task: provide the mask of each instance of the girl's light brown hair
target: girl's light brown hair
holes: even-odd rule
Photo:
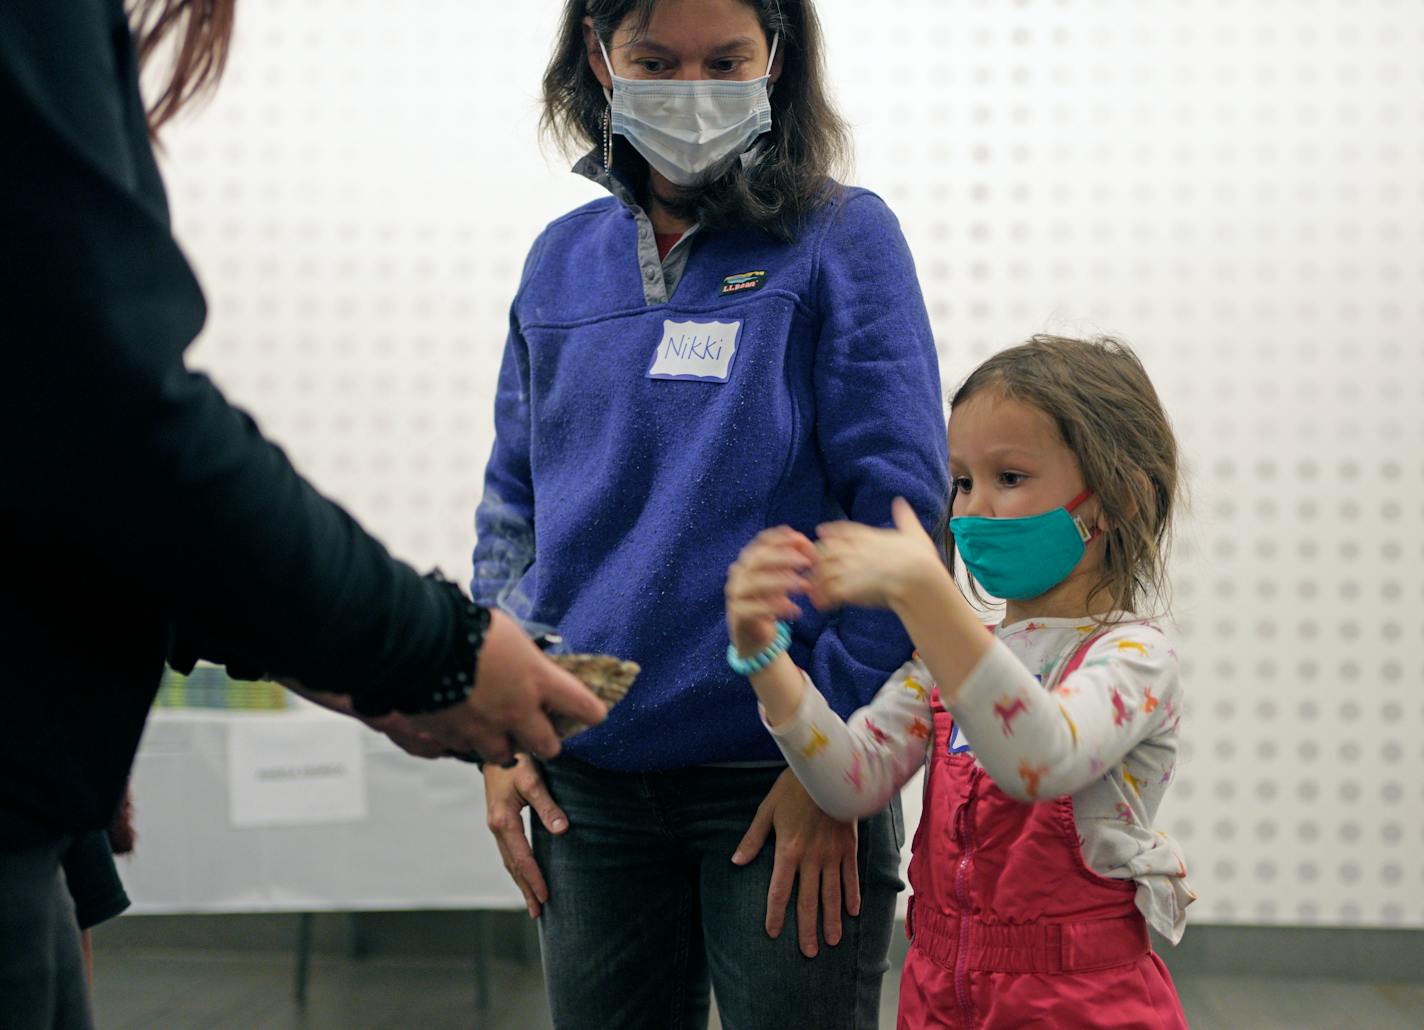
[[[235,0],[130,0],[129,14],[141,68],[146,66],[162,50],[171,46],[171,64],[148,111],[149,132],[153,135],[188,103],[215,87],[225,67],[233,29]]]
[[[1090,605],[1105,594],[1116,610],[1141,613],[1141,605],[1150,601],[1164,609],[1169,603],[1166,562],[1173,517],[1181,491],[1178,446],[1169,420],[1142,362],[1126,344],[1107,336],[1086,340],[1038,334],[1025,343],[996,354],[978,367],[953,394],[951,410],[986,389],[1039,410],[1051,417],[1064,443],[1075,455],[1087,487],[1100,502],[1106,527],[1103,576],[1089,594]],[[953,539],[946,533],[947,558],[954,568]]]

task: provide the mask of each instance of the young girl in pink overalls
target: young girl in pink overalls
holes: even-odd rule
[[[1149,924],[1175,944],[1192,900],[1181,851],[1152,821],[1175,769],[1182,698],[1176,651],[1160,625],[1139,613],[1164,603],[1164,551],[1178,486],[1177,447],[1168,421],[1140,361],[1116,341],[1037,337],[980,365],[953,397],[949,429],[952,482],[949,569],[912,510],[897,500],[892,530],[841,522],[819,526],[817,543],[786,527],[765,531],[743,551],[728,578],[729,663],[752,678],[770,731],[819,806],[846,821],[879,810],[929,758],[923,810],[910,867],[909,951],[901,983],[899,1027],[1185,1027],[1171,976],[1150,945]],[[784,619],[796,618],[798,593],[822,609],[846,605],[889,607],[901,618],[919,650],[868,705],[843,722],[784,652]],[[983,590],[1006,601],[1005,621],[988,632],[952,577],[956,556]]]

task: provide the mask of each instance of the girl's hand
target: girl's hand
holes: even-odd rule
[[[879,529],[848,521],[829,522],[818,527],[818,556],[809,596],[818,609],[827,610],[846,605],[887,608],[911,588],[933,576],[948,575],[934,543],[907,502],[897,497],[892,506],[894,529]]]
[[[735,563],[729,568],[725,592],[728,624],[731,641],[741,655],[750,656],[770,645],[775,638],[775,623],[781,619],[791,620],[801,615],[801,609],[789,599],[793,593],[806,593],[811,586],[804,574],[817,559],[816,548],[806,536],[784,525],[763,531],[743,549]]]

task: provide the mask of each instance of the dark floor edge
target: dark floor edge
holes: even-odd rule
[[[1173,974],[1322,977],[1354,980],[1424,982],[1424,930],[1359,928],[1192,925],[1175,948],[1158,938],[1155,947]],[[532,923],[522,912],[435,912],[321,913],[312,917],[312,946],[314,955],[337,954],[349,957],[419,955],[474,956],[483,935],[490,957],[529,963],[537,961],[537,940]],[[233,952],[296,951],[298,916],[289,914],[183,916],[126,916],[95,929],[97,950],[152,949]],[[891,959],[898,968],[908,947],[902,924],[898,924],[891,943]]]

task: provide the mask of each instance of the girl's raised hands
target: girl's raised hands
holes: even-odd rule
[[[894,528],[879,529],[848,521],[826,523],[818,527],[817,559],[808,597],[817,608],[827,610],[847,605],[884,608],[892,606],[896,598],[927,577],[944,573],[942,561],[934,543],[907,502],[897,497],[892,506]]]
[[[742,656],[752,656],[773,642],[777,620],[792,621],[803,613],[791,596],[802,593],[821,611],[844,606],[891,607],[897,598],[932,576],[946,574],[939,553],[908,503],[898,497],[892,506],[894,529],[879,529],[844,520],[819,525],[817,544],[786,525],[765,530],[746,546],[729,570],[725,591],[728,625],[732,642]]]
[[[802,611],[791,599],[792,594],[805,594],[812,588],[806,574],[817,559],[816,547],[805,535],[785,526],[764,530],[742,550],[736,562],[729,568],[725,591],[728,626],[732,643],[743,657],[753,655],[770,645],[775,637],[775,625],[778,620],[794,620]]]

